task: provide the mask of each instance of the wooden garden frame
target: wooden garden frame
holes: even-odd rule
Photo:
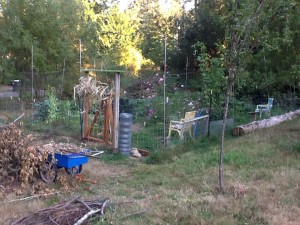
[[[99,102],[99,106],[97,110],[91,123],[89,125],[89,118],[88,114],[89,110],[89,100],[88,96],[85,96],[83,103],[83,115],[82,128],[83,126],[82,134],[82,138],[91,141],[100,142],[104,142],[107,144],[112,145],[113,143],[113,138],[110,131],[114,130],[114,121],[112,104],[112,100],[111,96],[110,96],[104,100],[100,100]],[[104,104],[104,113],[103,134],[103,139],[102,139],[92,136],[92,131],[99,118],[101,111],[101,106],[103,106]]]
[[[91,141],[99,142],[103,142],[114,147],[115,151],[118,147],[119,120],[119,111],[120,89],[120,73],[125,71],[108,70],[87,69],[80,71],[83,72],[88,73],[89,71],[115,73],[115,90],[114,97],[115,103],[113,108],[112,101],[112,95],[110,95],[104,100],[100,100],[99,107],[96,112],[94,118],[89,126],[89,119],[88,115],[89,109],[89,96],[87,95],[83,96],[82,127],[82,139],[85,139]],[[96,122],[98,121],[100,113],[100,107],[102,103],[105,105],[104,110],[103,138],[103,139],[98,138],[91,135],[91,131],[92,131]]]

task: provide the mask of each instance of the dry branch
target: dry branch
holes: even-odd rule
[[[82,97],[88,96],[91,98],[95,98],[99,100],[103,100],[107,98],[109,94],[109,88],[108,84],[100,82],[90,76],[84,76],[79,79],[79,84],[74,87],[74,100],[76,93],[79,97],[83,98]]]
[[[22,113],[19,117],[14,120],[11,124],[14,124],[15,123],[22,118],[25,114],[26,113]]]
[[[11,125],[13,125],[22,118],[25,114],[26,113],[22,113],[21,115],[8,125],[0,126],[0,129],[3,128],[7,127]]]
[[[260,129],[274,126],[285,121],[291,120],[298,116],[300,116],[300,109],[298,110],[286,113],[282,115],[276,116],[271,117],[267,119],[256,121],[254,121],[248,124],[239,126],[233,129],[233,135],[244,135],[242,134],[248,133],[257,129]]]
[[[108,203],[108,199],[106,199],[103,203],[101,207],[101,212],[100,210],[102,216],[104,213],[105,208]]]
[[[25,225],[34,224],[39,220],[39,224],[50,225],[54,224],[58,224],[62,225],[69,224],[80,225],[86,222],[91,218],[97,217],[101,217],[105,207],[106,207],[108,201],[107,199],[103,200],[95,200],[91,201],[87,200],[82,200],[78,197],[68,202],[63,202],[46,209],[42,210],[20,219],[12,224],[17,225]]]
[[[74,225],[80,225],[81,224],[87,219],[91,216],[101,211],[99,210],[101,209],[96,209],[98,210],[92,210],[90,211],[77,221]]]
[[[59,194],[61,192],[52,192],[54,193],[42,194],[38,194],[22,198],[15,199],[8,201],[4,201],[4,203],[10,203],[14,202],[21,201],[29,200],[37,198],[44,197],[51,195]]]

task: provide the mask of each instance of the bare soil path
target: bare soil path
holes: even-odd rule
[[[19,97],[19,93],[17,92],[13,92],[13,90],[12,86],[8,86],[0,85],[0,97]]]

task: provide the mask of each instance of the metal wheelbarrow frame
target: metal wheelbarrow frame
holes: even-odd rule
[[[82,169],[82,165],[88,163],[88,156],[84,154],[89,152],[88,151],[90,150],[86,150],[79,153],[66,153],[58,152],[54,153],[54,158],[52,154],[49,154],[48,157],[47,161],[40,167],[39,168],[39,174],[41,178],[44,182],[53,182],[56,180],[59,167],[60,168],[64,168],[68,174],[72,175],[81,173]]]

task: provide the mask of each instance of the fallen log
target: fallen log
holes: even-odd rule
[[[271,117],[267,119],[260,120],[251,122],[251,123],[245,125],[241,125],[233,129],[233,135],[236,136],[242,135],[246,133],[248,133],[257,129],[260,129],[274,126],[279,124],[285,121],[291,120],[298,116],[300,116],[300,109],[297,109],[299,110],[289,112],[281,115]]]

